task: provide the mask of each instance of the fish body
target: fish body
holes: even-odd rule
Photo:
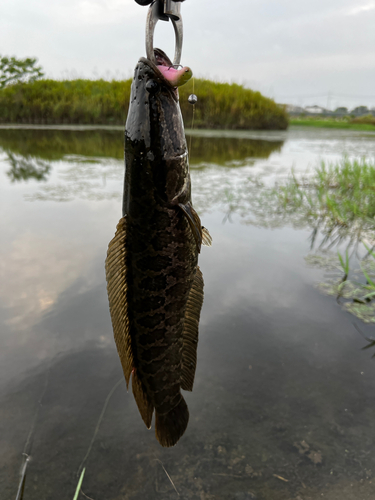
[[[154,411],[156,437],[163,446],[173,446],[184,433],[188,423],[189,411],[180,389],[192,390],[195,375],[199,317],[203,300],[203,278],[198,266],[198,255],[202,243],[210,244],[208,232],[201,226],[199,218],[191,204],[191,191],[187,148],[177,90],[151,61],[142,57],[138,62],[132,84],[130,103],[125,132],[125,173],[123,207],[123,216],[118,225],[115,237],[109,245],[106,268],[111,316],[116,343],[127,384],[132,377],[132,390],[142,418],[149,429]],[[156,48],[154,56],[166,67],[171,63],[164,53]]]

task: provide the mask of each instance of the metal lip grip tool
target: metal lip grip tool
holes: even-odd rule
[[[183,24],[180,10],[181,8],[181,2],[177,2],[173,0],[154,0],[151,4],[148,13],[146,25],[146,52],[147,58],[155,64],[157,64],[154,54],[154,49],[153,45],[154,33],[156,25],[159,20],[167,21],[171,20],[175,31],[175,51],[173,63],[174,67],[180,65],[183,40]]]

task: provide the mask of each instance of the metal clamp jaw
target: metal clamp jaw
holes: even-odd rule
[[[153,41],[156,24],[159,20],[167,21],[171,20],[175,31],[175,51],[173,63],[175,65],[179,65],[181,59],[183,36],[183,26],[181,14],[180,12],[181,2],[177,2],[173,0],[154,0],[149,8],[146,24],[146,52],[147,58],[155,64],[156,64],[154,53]]]

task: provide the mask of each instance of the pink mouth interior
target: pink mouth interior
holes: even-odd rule
[[[172,83],[177,79],[178,79],[181,74],[185,71],[185,67],[179,70],[174,69],[176,68],[166,66],[164,65],[159,65],[157,66],[159,70],[162,74],[163,74],[164,78]]]
[[[165,79],[174,87],[178,87],[182,85],[188,81],[192,74],[190,68],[186,67],[183,67],[179,69],[176,69],[168,57],[164,52],[159,49],[155,49],[154,51],[157,67]]]

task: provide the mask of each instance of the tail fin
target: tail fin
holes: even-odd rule
[[[160,444],[164,447],[173,447],[184,433],[187,427],[189,418],[189,413],[187,405],[183,397],[181,395],[181,399],[178,405],[166,414],[159,414],[155,408],[155,428],[156,436]]]

